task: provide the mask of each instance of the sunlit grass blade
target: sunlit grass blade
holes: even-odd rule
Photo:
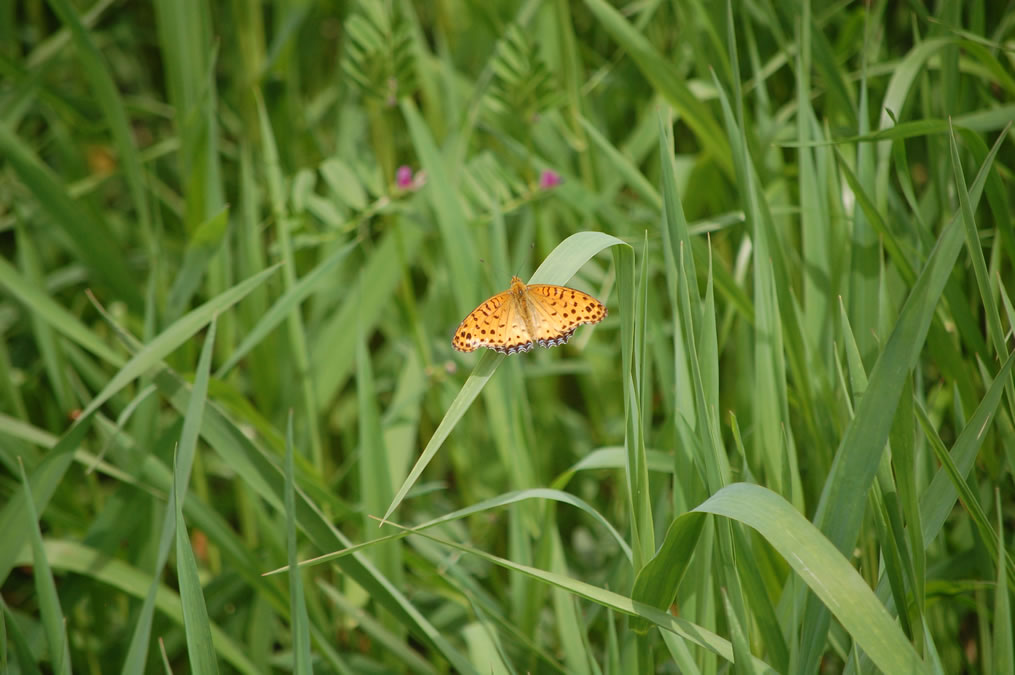
[[[763,487],[740,483],[728,486],[697,507],[696,511],[729,517],[752,527],[764,536],[792,567],[883,672],[930,673],[929,669],[917,654],[900,629],[861,577],[830,541],[781,497]]]
[[[504,661],[500,656],[496,645],[491,638],[491,634],[481,623],[472,623],[463,628],[463,637],[467,645],[471,661],[485,672],[491,675],[508,675],[512,671],[508,670]]]

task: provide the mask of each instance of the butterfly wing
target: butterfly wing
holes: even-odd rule
[[[472,312],[465,318],[456,331],[451,344],[457,351],[470,352],[482,346],[507,354],[531,350],[534,343],[518,310],[516,297],[508,290],[490,298]]]
[[[552,347],[566,343],[578,326],[585,324],[596,324],[608,315],[605,305],[590,295],[581,291],[561,286],[547,284],[527,285],[526,293],[531,313],[536,342],[545,347]]]

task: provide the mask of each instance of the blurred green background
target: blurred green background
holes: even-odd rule
[[[1015,384],[1011,370],[1015,52],[1014,6],[1001,2],[579,1],[140,2],[0,1],[0,672],[672,673],[1013,672],[1011,601]],[[607,303],[610,317],[560,347],[511,356],[455,353],[449,341],[460,320],[513,276],[580,288]]]

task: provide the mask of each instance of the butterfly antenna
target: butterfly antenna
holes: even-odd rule
[[[506,278],[503,275],[504,269],[502,263],[491,263],[491,266],[495,266],[500,269],[493,270],[494,275],[494,286],[498,286],[504,282]]]
[[[520,261],[516,267],[513,276],[517,276],[521,279],[521,268],[525,265],[524,261]],[[535,242],[531,242],[529,247],[530,253],[534,250],[535,246]]]
[[[530,254],[529,258],[532,259],[532,255],[535,250],[536,245],[535,241],[531,241],[533,242],[530,242],[529,250]]]
[[[496,271],[491,272],[490,268],[494,265],[487,260],[483,258],[478,258],[479,262],[486,267],[488,275],[492,273],[492,274],[496,274]],[[495,286],[500,283],[500,279],[495,275],[492,280]]]

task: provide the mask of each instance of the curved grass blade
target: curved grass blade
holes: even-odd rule
[[[607,530],[629,561],[633,560],[630,547],[620,534],[606,518],[585,501],[569,493],[547,488],[534,488],[504,494],[481,502],[411,527],[400,526],[400,533],[366,541],[360,544],[300,562],[301,568],[330,561],[370,547],[386,541],[400,539],[411,534],[490,510],[531,499],[539,499],[550,500],[574,506],[588,514],[598,523]],[[263,573],[267,576],[284,571],[289,567],[283,567]]]
[[[673,520],[658,551],[652,559],[638,572],[631,595],[633,600],[640,601],[664,611],[668,609],[676,596],[679,585],[687,570],[706,520],[701,514],[692,511],[681,515]],[[633,629],[640,632],[646,632],[651,624],[641,619],[637,619],[631,623]]]
[[[775,493],[756,485],[737,483],[724,488],[697,507],[695,511],[724,516],[741,522],[757,530],[782,556],[825,605],[881,671],[888,673],[929,673],[930,669],[921,659],[894,619],[880,602],[864,580],[832,542],[785,500]]]

